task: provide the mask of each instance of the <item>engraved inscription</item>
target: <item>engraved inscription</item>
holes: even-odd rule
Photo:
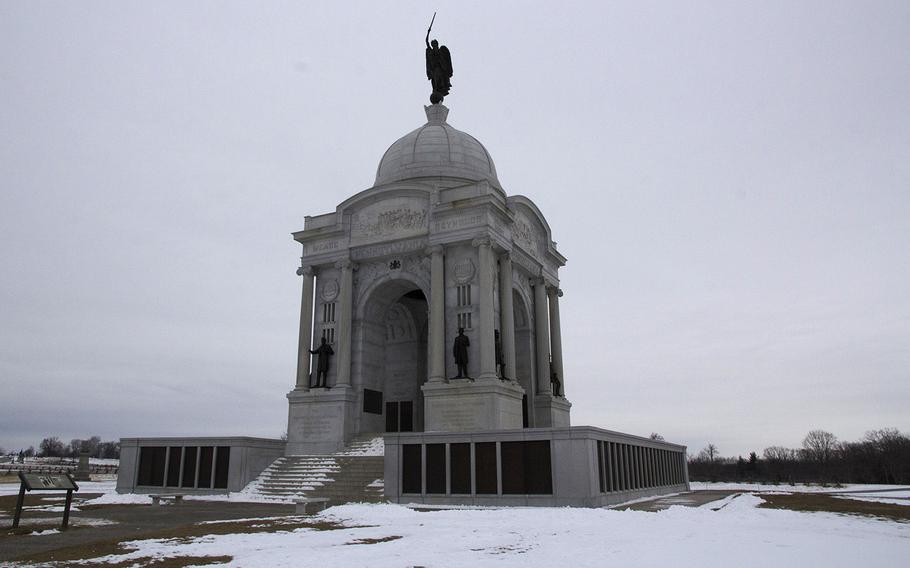
[[[435,223],[435,231],[439,232],[480,225],[483,224],[483,215],[475,215],[471,216],[459,217],[441,220],[437,220]]]
[[[318,241],[304,245],[304,256],[311,256],[336,250],[341,247],[341,241],[337,240],[331,240],[329,241]]]
[[[370,258],[406,253],[426,248],[427,239],[413,239],[410,240],[387,244],[369,246],[351,250],[351,258],[354,260],[360,260]]]

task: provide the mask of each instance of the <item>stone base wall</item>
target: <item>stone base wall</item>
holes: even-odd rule
[[[467,505],[604,507],[644,497],[669,494],[689,490],[684,446],[586,426],[576,427],[467,432],[385,434],[385,498],[398,503],[453,504]]]
[[[428,382],[421,387],[424,395],[425,407],[425,431],[432,432],[472,431],[522,428],[522,398],[525,392],[517,383],[504,381],[497,379],[472,381],[465,379],[452,379],[448,382]]]
[[[121,438],[121,455],[116,489],[118,493],[171,493],[204,494],[234,492],[242,489],[278,458],[284,456],[286,443],[282,440],[247,437],[163,437],[159,438]],[[164,463],[155,463],[152,473],[153,478],[163,473],[161,483],[149,484],[140,473],[140,458],[143,448],[157,448],[160,455],[163,447]],[[198,487],[201,476],[198,467],[189,467],[188,460],[200,461],[201,452],[196,448],[212,448],[212,471],[207,478],[209,487]],[[212,481],[218,453],[229,447],[224,487],[215,487]],[[175,471],[177,475],[176,483],[170,473]],[[176,462],[176,467],[170,463],[172,456]]]
[[[288,436],[286,455],[305,455],[330,454],[341,450],[346,442],[353,436],[356,394],[352,388],[337,385],[329,389],[312,389],[308,391],[294,390],[287,395],[289,403]]]

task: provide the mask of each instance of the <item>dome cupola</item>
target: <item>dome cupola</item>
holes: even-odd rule
[[[476,138],[449,125],[446,121],[449,109],[440,103],[425,107],[427,123],[402,137],[390,146],[381,159],[375,181],[376,186],[410,179],[432,177],[447,177],[462,178],[473,181],[487,180],[500,187],[493,161],[486,149]]]

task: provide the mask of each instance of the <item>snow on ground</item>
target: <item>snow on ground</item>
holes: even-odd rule
[[[719,511],[702,508],[673,507],[659,513],[597,509],[545,508],[520,508],[419,512],[400,505],[347,505],[327,509],[316,518],[343,522],[349,529],[321,531],[302,529],[286,532],[211,535],[194,539],[132,541],[132,553],[105,557],[109,562],[123,562],[144,557],[231,555],[234,561],[224,566],[263,567],[300,566],[368,566],[372,567],[431,566],[463,567],[488,566],[626,566],[665,567],[669,565],[766,567],[771,566],[881,567],[904,566],[910,555],[910,524],[825,513],[808,513],[756,508],[762,499],[750,493],[731,500]]]
[[[878,503],[887,504],[910,506],[910,498],[889,498],[878,496],[867,496],[845,495],[836,495],[833,497],[840,499],[845,499]]]
[[[116,479],[87,482],[76,481],[80,491],[74,492],[74,496],[80,493],[110,493],[115,491],[116,483]],[[13,483],[4,483],[0,484],[0,496],[5,495],[13,495],[18,494],[20,487],[19,482]],[[57,496],[61,496],[65,497],[65,491],[58,491],[35,490],[26,493],[26,496],[41,495],[42,497]]]
[[[839,487],[804,484],[797,484],[791,485],[787,483],[773,484],[717,482],[690,482],[690,490],[733,490],[753,492],[758,491],[771,491],[792,493],[797,492],[802,493],[806,492],[813,493],[833,493],[886,490],[909,490],[906,485],[846,484]]]

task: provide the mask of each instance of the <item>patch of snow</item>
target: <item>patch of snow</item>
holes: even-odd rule
[[[61,530],[57,529],[46,529],[48,530],[37,531],[29,533],[30,536],[43,536],[55,534],[59,534]]]
[[[834,498],[878,503],[887,504],[910,506],[910,498],[897,498],[875,497],[871,496],[867,497],[863,496],[845,495],[834,495]]]
[[[717,482],[690,482],[690,489],[695,490],[731,490],[747,492],[766,491],[778,491],[794,493],[827,493],[886,490],[904,490],[908,487],[901,485],[848,484],[838,487],[807,484],[799,484],[791,485],[787,483],[781,483],[777,485],[770,484]]]
[[[399,505],[345,505],[324,510],[317,518],[342,522],[347,528],[323,531],[304,529],[283,532],[239,533],[187,539],[155,539],[131,541],[125,545],[129,552],[95,560],[126,563],[149,557],[161,559],[183,556],[232,555],[230,565],[248,568],[296,566],[368,566],[379,568],[420,565],[453,567],[604,566],[636,566],[657,567],[683,563],[689,566],[781,566],[872,567],[903,566],[910,555],[910,528],[909,524],[827,513],[810,513],[758,508],[761,498],[745,493],[717,512],[707,509],[676,506],[657,513],[603,509],[547,508],[450,509],[425,514]],[[391,537],[399,538],[374,544],[344,545]]]

